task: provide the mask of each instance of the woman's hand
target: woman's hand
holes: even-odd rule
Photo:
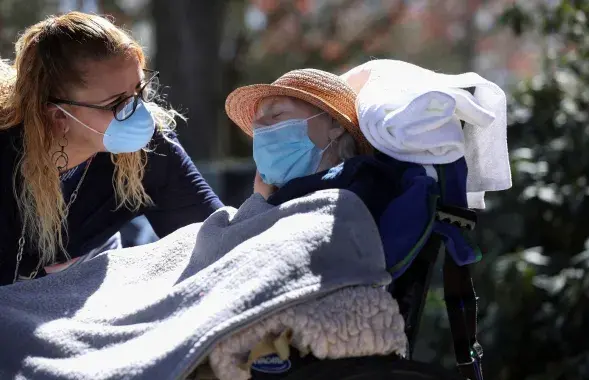
[[[277,186],[269,185],[263,182],[260,175],[258,171],[256,169],[256,173],[254,181],[254,193],[258,193],[260,194],[267,200],[272,193],[277,190]]]

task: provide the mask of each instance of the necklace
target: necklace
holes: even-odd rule
[[[20,237],[18,241],[18,248],[16,258],[16,265],[14,275],[13,283],[16,283],[19,277],[19,271],[20,265],[24,251],[25,239],[26,225],[26,221],[23,225]],[[91,156],[87,163],[83,173],[76,187],[72,193],[68,202],[66,206],[66,211],[65,216],[69,215],[69,209],[76,199],[80,188],[85,178],[91,163],[94,156]],[[26,279],[30,280],[35,278],[37,275],[41,265],[41,261],[40,260],[36,267]]]

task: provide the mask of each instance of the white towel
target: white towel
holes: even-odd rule
[[[464,155],[469,169],[467,184],[469,207],[484,208],[484,192],[505,190],[511,187],[511,178],[506,137],[506,94],[495,84],[474,73],[451,75],[437,73],[406,62],[393,60],[373,60],[355,68],[341,76],[358,92],[357,109],[360,126],[365,136],[374,147],[386,154],[400,160],[423,164],[440,164],[452,162]],[[474,87],[474,95],[463,89]],[[465,121],[463,130],[460,121]]]

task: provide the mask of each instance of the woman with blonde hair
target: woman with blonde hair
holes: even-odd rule
[[[28,28],[16,43],[16,59],[12,67],[3,62],[0,67],[0,285],[37,277],[63,269],[91,252],[99,252],[113,245],[109,243],[123,225],[138,215],[145,215],[160,238],[183,226],[203,220],[222,204],[197,170],[173,134],[176,113],[157,104],[158,72],[146,68],[146,59],[140,46],[132,37],[103,17],[76,12],[53,16]]]

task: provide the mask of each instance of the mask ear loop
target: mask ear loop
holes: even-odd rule
[[[330,140],[327,146],[323,149],[322,148],[322,153],[323,153],[328,150],[333,143],[335,143],[337,144],[339,139],[341,138],[341,135],[333,139],[330,139]],[[332,118],[332,123],[334,122],[338,123],[337,122],[336,120]],[[343,129],[342,128],[342,127],[338,125],[337,124],[337,128]],[[322,113],[327,113],[325,112],[324,112]]]
[[[310,117],[304,120],[307,122],[307,121],[327,113],[328,112],[321,112],[317,114]],[[330,140],[330,141],[326,147],[320,150],[322,155],[331,145],[335,140]]]
[[[105,136],[111,136],[107,134],[106,133],[100,132],[90,127],[81,121],[63,108],[59,105],[54,103],[51,103],[67,115],[80,124],[86,128],[100,135]]]
[[[320,150],[320,156],[321,158],[317,164],[313,171],[313,173],[317,173],[321,164],[322,160],[323,162],[324,153],[328,150],[335,140],[334,138],[334,140],[330,140],[330,141],[326,147]]]
[[[327,146],[321,150],[321,152],[322,154],[326,152],[337,139],[334,139],[330,140]]]
[[[321,148],[321,152],[322,156],[324,152],[326,152],[335,140],[334,138],[334,140],[330,140],[330,141],[326,147],[322,149]],[[323,111],[325,112],[321,112],[306,119],[305,118],[306,123],[307,121],[327,113],[327,112]]]
[[[335,139],[330,139],[329,143],[328,144],[325,148],[321,149],[320,154],[321,158],[317,164],[316,168],[314,169],[313,173],[317,173],[323,159],[325,152],[331,147],[334,142],[336,142],[337,138]],[[310,118],[313,118],[326,113],[327,112],[323,112],[321,113],[313,116]]]
[[[310,117],[304,120],[307,121],[317,117],[327,113],[328,112],[321,112],[317,114]]]

